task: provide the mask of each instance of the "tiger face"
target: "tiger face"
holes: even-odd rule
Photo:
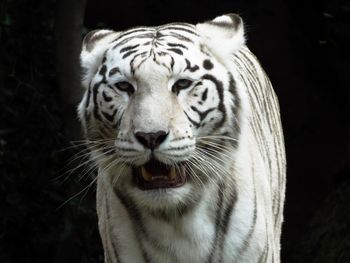
[[[118,32],[103,30],[91,32],[84,39],[81,59],[84,76],[83,83],[87,90],[79,107],[79,116],[82,121],[86,136],[90,144],[91,157],[97,164],[100,170],[112,175],[111,183],[118,189],[127,193],[132,198],[140,201],[147,206],[157,207],[184,204],[199,198],[204,185],[217,180],[218,175],[222,176],[229,150],[234,150],[239,132],[239,121],[240,99],[237,91],[234,73],[225,62],[230,55],[244,43],[241,21],[237,15],[226,15],[203,24],[193,25],[180,23],[151,28],[145,27],[131,29],[124,32]],[[220,42],[222,49],[229,45],[229,50],[219,50],[215,45]]]

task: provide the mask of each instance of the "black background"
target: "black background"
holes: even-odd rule
[[[176,21],[196,23],[210,19],[222,14],[233,12],[240,13],[245,23],[248,45],[257,56],[270,77],[279,98],[287,152],[288,168],[285,219],[282,241],[282,262],[350,262],[350,163],[349,159],[350,57],[350,1],[253,0],[239,1],[169,1],[124,1],[90,0],[87,5],[82,33],[98,28],[109,28],[120,30],[139,25],[157,25]],[[0,153],[0,262],[103,262],[94,207],[94,186],[90,187],[91,177],[65,176],[63,167],[74,152],[68,149],[69,140],[65,134],[62,107],[62,99],[59,94],[55,66],[55,42],[54,33],[56,1],[22,0],[14,1],[0,1]],[[70,197],[87,187],[90,191],[83,192],[68,202]]]

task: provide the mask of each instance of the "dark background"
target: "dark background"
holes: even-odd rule
[[[74,39],[80,41],[83,34],[95,28],[111,28],[119,30],[138,25],[155,25],[177,21],[197,23],[225,13],[234,12],[239,13],[245,22],[249,48],[257,55],[270,77],[279,98],[284,129],[288,162],[288,176],[285,211],[285,220],[282,239],[282,262],[296,263],[303,262],[327,263],[338,262],[350,263],[350,93],[350,1],[335,0],[311,1],[292,0],[190,1],[177,0],[127,1],[88,0],[84,19],[78,16],[78,34],[69,35],[70,24],[76,16],[69,17],[69,0],[0,0],[0,222],[0,262],[47,262],[103,262],[103,254],[98,233],[94,204],[95,186],[91,185],[93,170],[85,167],[71,170],[77,163],[69,164],[68,160],[84,155],[84,149],[70,142],[80,137],[72,107],[73,100],[67,102],[66,92],[73,89],[80,93],[79,85],[66,79],[64,72],[78,66],[71,58],[74,53]],[[84,0],[73,1],[84,8]]]

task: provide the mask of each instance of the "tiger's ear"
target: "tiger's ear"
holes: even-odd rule
[[[80,56],[80,62],[82,74],[82,82],[83,86],[87,88],[91,80],[96,73],[102,61],[104,54],[110,45],[113,40],[119,35],[119,33],[111,30],[95,30],[88,33],[84,38],[82,44],[82,50]]]
[[[199,32],[203,38],[203,44],[205,44],[213,54],[217,56],[220,60],[225,61],[233,54],[241,48],[245,43],[244,31],[243,20],[239,15],[235,14],[227,14],[215,18],[213,20],[202,23],[197,24],[196,27]]]

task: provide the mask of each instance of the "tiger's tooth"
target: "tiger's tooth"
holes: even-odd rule
[[[141,166],[141,171],[142,177],[143,177],[145,181],[152,181],[152,175],[146,171],[147,170],[143,167],[145,166]]]
[[[175,167],[171,167],[170,174],[169,172],[169,177],[172,181],[173,180],[176,178],[176,174]]]

